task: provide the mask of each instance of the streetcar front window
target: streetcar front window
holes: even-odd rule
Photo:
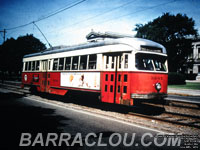
[[[167,58],[168,57],[154,54],[147,54],[141,53],[137,53],[136,56],[136,68],[139,70],[157,71],[167,71],[167,67],[166,67],[165,63],[167,59]]]

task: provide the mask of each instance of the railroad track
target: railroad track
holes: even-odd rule
[[[2,88],[6,90],[10,90],[18,93],[19,94],[31,94],[31,91],[30,93],[29,88],[22,89],[19,85],[7,84],[1,84],[0,82],[0,88]]]
[[[169,101],[171,102],[166,104],[166,105],[147,103],[143,103],[145,106],[146,108],[148,104],[150,106],[162,107],[166,110],[161,113],[162,114],[154,115],[147,115],[139,113],[132,112],[128,112],[127,116],[128,115],[132,115],[130,116],[138,117],[144,119],[148,121],[155,122],[163,124],[169,124],[171,127],[172,125],[179,126],[189,127],[193,128],[200,129],[200,111],[199,106],[196,106],[196,104],[194,104],[183,102],[178,102],[178,105],[176,101],[174,105],[174,102],[172,101]],[[27,94],[31,95],[31,94],[28,88],[26,89],[21,89],[19,86],[15,85],[10,85],[0,84],[1,88],[3,87],[5,89],[20,93],[25,95]],[[173,105],[171,104],[169,103],[173,103]]]
[[[133,115],[135,116],[144,118],[150,121],[162,123],[168,123],[172,125],[179,125],[187,127],[191,127],[195,128],[200,129],[200,117],[192,116],[188,116],[186,115],[173,113],[165,112],[162,114],[158,116],[151,116],[137,113],[129,112],[128,116],[129,115]]]
[[[200,110],[199,103],[195,102],[193,103],[190,101],[186,102],[188,101],[166,100],[167,103],[162,104],[158,104],[146,102],[143,102],[140,107],[142,107],[146,108],[149,106],[157,108],[163,108],[164,111],[159,114],[157,114],[151,115],[151,113],[145,112],[145,114],[130,112],[129,111],[128,115],[133,115],[135,116],[144,118],[150,121],[153,121],[161,123],[167,123],[173,125],[188,127],[197,128],[195,129],[200,129]],[[151,111],[149,110],[148,110],[149,112]]]

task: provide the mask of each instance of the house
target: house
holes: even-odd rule
[[[196,75],[196,80],[200,80],[200,40],[192,43],[193,49],[193,53],[189,56],[188,57],[187,64],[187,68],[186,73],[188,74],[192,74]]]

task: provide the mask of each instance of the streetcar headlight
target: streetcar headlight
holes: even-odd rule
[[[160,91],[162,87],[160,83],[156,83],[155,87],[158,92]]]

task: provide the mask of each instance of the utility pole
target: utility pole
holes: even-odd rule
[[[1,77],[2,83],[4,83],[5,77],[5,73],[2,69],[1,72]],[[0,32],[0,33],[3,32],[3,42],[4,44],[5,40],[6,35],[5,37],[6,31],[6,29],[5,29],[1,31]]]
[[[0,32],[3,32],[3,44],[5,41],[6,35],[5,37],[6,33],[6,29],[5,29],[1,31]]]

